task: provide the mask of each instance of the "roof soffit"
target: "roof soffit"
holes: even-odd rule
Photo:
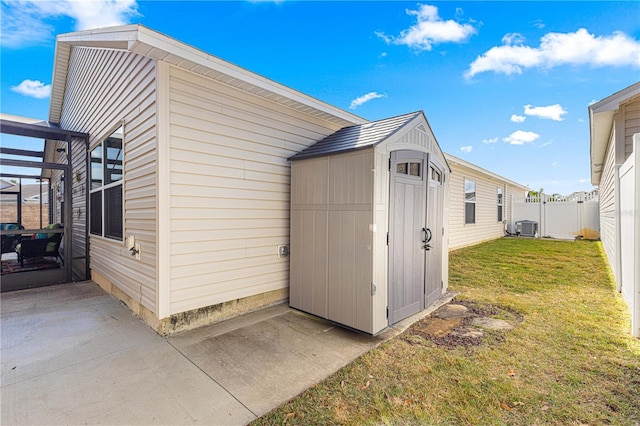
[[[328,121],[340,126],[345,126],[368,122],[362,118],[244,69],[160,33],[139,25],[126,26],[84,31],[60,35],[57,39],[52,93],[49,120],[59,123],[61,112],[71,47],[79,47],[113,49],[128,51],[156,60],[166,62],[175,66],[213,79],[233,87],[315,117]]]
[[[607,147],[609,143],[613,126],[614,118],[620,106],[626,103],[631,102],[640,97],[640,81],[588,107],[590,123],[590,159],[591,181],[592,185],[599,185],[604,164]]]
[[[486,175],[492,178],[527,191],[531,189],[526,186],[511,180],[474,164],[466,161],[447,153],[444,153],[445,157],[449,163]]]

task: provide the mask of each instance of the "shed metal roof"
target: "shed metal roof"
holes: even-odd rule
[[[339,130],[300,152],[289,158],[290,161],[327,155],[342,152],[361,149],[377,145],[383,142],[417,117],[423,115],[423,111],[418,111],[394,117],[357,125],[346,127]]]

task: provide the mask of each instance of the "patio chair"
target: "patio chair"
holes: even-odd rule
[[[31,258],[52,257],[59,258],[62,262],[63,259],[59,252],[60,244],[62,240],[62,233],[40,233],[35,235],[30,239],[22,239],[15,249],[22,267],[24,267],[24,259]],[[63,228],[61,224],[57,223],[48,225],[45,229],[56,229]]]
[[[14,252],[16,245],[20,242],[21,234],[12,234],[8,235],[0,235],[1,246],[1,254]],[[21,230],[25,228],[17,223],[0,223],[0,230]]]

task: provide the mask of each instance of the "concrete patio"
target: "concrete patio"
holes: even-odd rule
[[[369,350],[398,334],[411,324],[450,300],[453,296],[448,294],[433,306],[374,337],[353,332],[280,305],[220,323],[166,338],[158,335],[121,303],[90,281],[1,294],[1,425],[26,424],[247,424],[335,372]]]

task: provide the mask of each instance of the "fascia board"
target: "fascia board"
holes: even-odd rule
[[[354,124],[360,124],[368,122],[367,120],[321,101],[278,83],[226,61],[165,35],[139,25],[137,42],[144,46],[158,49],[167,53],[224,74],[230,77],[269,91],[276,94],[335,116]]]
[[[494,179],[502,181],[513,186],[515,186],[523,190],[529,191],[531,189],[526,186],[506,178],[502,176],[483,168],[472,163],[466,161],[445,152],[446,159],[453,164],[461,166],[471,170],[488,176]]]

